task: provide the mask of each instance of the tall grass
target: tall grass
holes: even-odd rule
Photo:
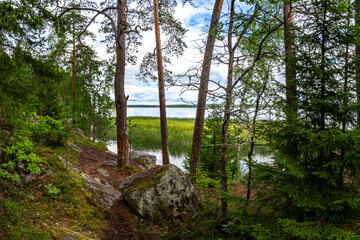
[[[134,150],[161,150],[161,143],[160,120],[158,117],[128,117],[129,137],[129,142]],[[177,156],[184,154],[184,152],[188,151],[191,145],[195,119],[183,119],[171,118],[167,119],[168,131],[168,139],[170,154]],[[264,140],[259,140],[255,148],[255,154],[269,154],[270,150],[267,144]],[[112,140],[116,140],[116,136],[115,119],[112,119],[113,127],[108,132],[107,137]],[[250,142],[241,147],[241,156],[246,157],[250,148]],[[241,135],[243,139],[246,139],[249,134],[245,128],[244,128]],[[235,124],[230,127],[229,131],[234,135],[237,130]]]
[[[156,150],[161,149],[161,140],[160,123],[160,119],[156,117],[128,117],[129,135],[129,142],[132,148],[136,150]],[[192,141],[192,137],[194,124],[194,119],[167,119],[168,131],[168,136],[169,148],[170,154],[177,156],[182,155],[190,146]],[[116,132],[114,127],[108,134],[111,140],[116,140]]]

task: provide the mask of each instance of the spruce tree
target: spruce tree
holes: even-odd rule
[[[266,192],[274,193],[266,196],[267,206],[271,206],[283,220],[279,221],[285,231],[289,231],[294,236],[305,236],[305,231],[313,238],[318,232],[309,232],[316,225],[327,226],[331,224],[343,222],[355,214],[359,212],[360,195],[357,187],[359,178],[360,160],[360,131],[353,126],[356,123],[355,79],[349,77],[346,47],[350,40],[347,17],[350,5],[342,1],[334,0],[312,0],[299,3],[297,15],[300,24],[297,29],[295,42],[297,55],[296,82],[298,90],[298,114],[290,125],[284,119],[274,121],[273,130],[269,135],[269,139],[275,151],[275,160],[273,165],[259,168],[257,174],[264,181],[267,188]],[[343,131],[342,124],[345,115],[347,119],[347,123],[350,127],[348,131]],[[344,88],[345,80],[348,87]]]

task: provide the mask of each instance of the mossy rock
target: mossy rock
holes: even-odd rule
[[[130,155],[130,164],[133,165],[138,166],[144,169],[150,169],[156,166],[156,156],[154,155],[149,154],[140,152],[131,152]]]
[[[133,211],[143,218],[148,218],[153,219],[156,217],[174,217],[181,216],[196,212],[199,210],[199,201],[194,188],[191,182],[179,168],[172,164],[168,164],[164,166],[157,166],[147,171],[133,175],[127,178],[121,183],[119,187],[123,195],[124,199]]]

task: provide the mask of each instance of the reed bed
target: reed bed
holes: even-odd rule
[[[161,149],[161,143],[160,120],[158,117],[128,117],[129,135],[129,142],[132,148],[136,150],[157,150]],[[179,156],[183,154],[191,145],[194,126],[194,119],[179,119],[167,119],[168,131],[168,136],[169,150],[171,155]],[[114,128],[110,130],[108,135],[111,140],[116,140],[116,132]]]

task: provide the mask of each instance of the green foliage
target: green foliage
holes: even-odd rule
[[[56,67],[53,60],[49,58],[33,57],[31,53],[19,47],[17,47],[9,54],[0,50],[0,60],[2,64],[0,69],[4,74],[0,78],[0,114],[0,127],[10,130],[15,127],[17,120],[24,117],[24,112],[27,116],[33,112],[44,115],[48,115],[54,117],[58,115],[61,103],[59,100],[58,89],[58,83],[64,76],[62,70]]]
[[[277,209],[281,209],[286,212],[286,216],[292,216],[299,220],[312,220],[325,215],[332,221],[342,221],[349,217],[349,214],[357,212],[359,208],[360,196],[357,188],[355,184],[359,175],[358,155],[360,154],[359,149],[352,147],[360,144],[359,131],[355,130],[344,133],[340,130],[334,129],[328,129],[325,131],[319,131],[307,128],[299,124],[298,128],[292,127],[284,127],[272,135],[278,140],[273,142],[279,152],[275,159],[275,166],[261,169],[259,169],[259,174],[268,184],[272,185],[277,194],[281,194],[282,198]],[[295,141],[297,144],[296,151],[292,148]],[[345,172],[347,177],[348,181],[344,182]],[[339,154],[342,152],[346,152],[346,154]],[[288,207],[284,208],[283,203]]]
[[[142,149],[154,150],[161,149],[160,118],[146,117],[128,117],[129,129],[129,142],[135,150],[144,150]],[[168,131],[168,137],[170,154],[175,155],[182,155],[189,147],[192,141],[193,127],[194,119],[167,119]],[[116,132],[114,127],[109,134],[112,140],[116,140]]]
[[[159,3],[159,22],[163,36],[161,40],[162,52],[163,52],[161,61],[163,62],[164,67],[163,71],[164,77],[164,81],[170,83],[174,81],[172,72],[166,66],[171,64],[170,56],[175,57],[180,57],[183,53],[186,47],[186,43],[183,40],[187,31],[179,20],[174,17],[174,10],[177,5],[177,1],[173,0],[165,0],[160,2]],[[151,52],[147,52],[144,56],[140,65],[139,73],[137,77],[146,82],[150,80],[158,82],[157,71],[157,62],[156,55]],[[143,2],[142,7],[138,8],[134,13],[138,21],[142,22],[149,27],[153,27],[153,4],[150,2],[147,3]],[[132,46],[135,38],[137,37],[133,37],[132,41],[129,42]],[[139,46],[135,46],[133,48],[135,49]]]
[[[212,207],[212,203],[210,201],[210,196],[214,197],[213,195],[215,192],[215,195],[219,196],[220,186],[220,182],[217,180],[213,178],[208,177],[208,176],[207,172],[198,170],[198,174],[195,180],[194,186],[200,194],[200,197],[203,202],[203,206],[205,209],[210,208]],[[212,189],[212,192],[210,192],[210,189]]]
[[[212,114],[206,119],[205,124],[203,138],[201,156],[201,169],[209,174],[209,177],[216,178],[220,175],[220,159],[222,143],[222,119],[219,115],[219,110],[213,105]],[[248,143],[241,145],[241,141],[244,140],[250,141],[249,137],[250,131],[245,127],[234,122],[231,122],[228,133],[230,146],[228,151],[227,162],[227,172],[229,177],[234,180],[238,180],[242,175],[245,169],[241,169],[240,163],[248,160],[247,156],[250,149],[250,143]],[[253,153],[266,155],[269,154],[270,150],[264,141],[258,141],[265,143],[262,145],[256,145]],[[263,135],[263,131],[257,130],[256,135],[259,139]],[[257,125],[265,125],[268,123],[259,121]]]
[[[40,117],[34,116],[32,120],[34,123],[31,124],[31,131],[32,129],[34,139],[39,142],[39,145],[43,143],[48,146],[64,146],[66,143],[67,136],[66,135],[66,131],[61,121],[60,120],[56,120],[48,116],[42,117]]]
[[[267,137],[274,151],[274,163],[270,165],[258,165],[255,170],[254,175],[259,188],[257,202],[258,210],[278,219],[277,226],[281,231],[279,236],[297,239],[357,239],[359,235],[343,230],[347,222],[357,218],[360,213],[360,194],[358,186],[360,173],[359,129],[354,127],[356,111],[353,88],[355,82],[352,76],[350,65],[346,62],[346,46],[351,40],[347,19],[348,10],[343,1],[324,0],[299,3],[296,7],[300,9],[298,17],[303,23],[296,30],[297,74],[296,78],[297,92],[297,113],[288,112],[284,103],[282,111],[290,115],[287,120],[272,121]],[[261,226],[266,229],[266,225]]]
[[[81,239],[100,238],[102,232],[106,227],[105,215],[104,208],[94,201],[94,197],[84,189],[84,185],[81,177],[76,173],[64,167],[58,157],[54,156],[54,152],[62,157],[66,157],[69,149],[59,148],[55,150],[42,147],[42,151],[37,149],[43,160],[43,164],[47,165],[51,170],[52,174],[46,178],[42,179],[40,184],[37,182],[21,185],[17,185],[0,178],[0,239],[61,239],[70,233],[76,233],[77,237]],[[57,224],[53,224],[55,219]]]
[[[169,226],[169,231],[164,237],[164,239],[207,239],[211,240],[222,239],[227,239],[227,236],[222,233],[221,228],[221,224],[217,219],[219,208],[218,204],[214,201],[210,201],[208,207],[199,213],[193,216],[188,219],[184,219],[184,222],[181,224],[173,224]]]
[[[59,195],[61,192],[61,190],[56,187],[55,187],[50,183],[43,186],[47,189],[47,193],[46,194],[50,197],[54,199],[57,199]]]
[[[360,236],[354,233],[341,229],[334,225],[318,222],[317,221],[313,222],[303,222],[299,223],[293,220],[287,219],[279,219],[278,221],[280,226],[283,228],[284,232],[289,233],[294,237],[298,237],[302,239],[310,239],[308,240],[317,239],[336,239],[351,240],[360,239]]]
[[[35,115],[32,117],[25,121],[19,120],[18,122],[19,128],[13,131],[13,133],[4,139],[0,146],[0,151],[2,154],[3,159],[0,163],[0,177],[15,181],[19,180],[19,171],[23,171],[18,164],[25,164],[29,173],[42,173],[39,165],[42,161],[37,154],[34,153],[34,149],[36,144],[32,141],[33,139],[40,142],[44,141],[45,144],[52,146],[63,146],[66,142],[66,132],[61,122],[53,119],[47,116],[42,118]]]
[[[203,136],[203,141],[202,145],[201,158],[200,162],[202,171],[208,172],[210,175],[210,177],[218,177],[220,174],[220,161],[222,138],[221,140],[222,119],[221,117],[213,116],[206,119],[205,124]],[[229,157],[226,160],[231,161]]]

